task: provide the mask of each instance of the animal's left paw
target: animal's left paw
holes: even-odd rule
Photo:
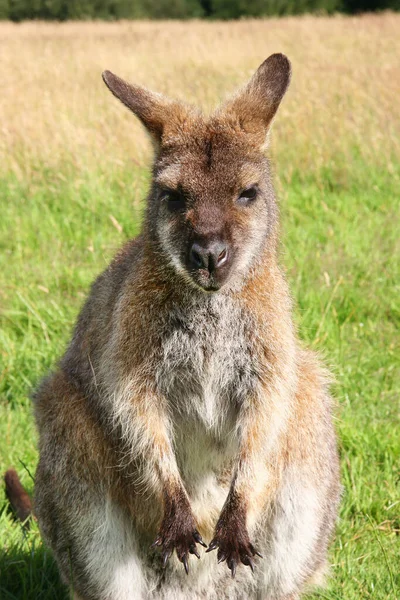
[[[231,571],[232,577],[235,577],[237,565],[240,563],[250,567],[254,573],[254,557],[258,556],[262,558],[262,556],[250,541],[245,521],[245,515],[235,501],[234,503],[228,503],[222,512],[217,524],[215,535],[206,552],[209,552],[218,549],[217,555],[218,563],[226,561],[228,567]]]
[[[226,561],[228,567],[231,571],[232,577],[235,577],[236,570],[237,566],[240,562],[247,566],[249,566],[254,573],[254,557],[258,556],[262,558],[262,556],[255,548],[248,538],[241,540],[237,538],[240,536],[231,535],[227,535],[222,532],[214,537],[206,552],[209,552],[218,548],[217,556],[218,560],[218,563]]]

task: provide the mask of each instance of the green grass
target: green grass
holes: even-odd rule
[[[340,520],[331,553],[331,577],[326,589],[311,597],[333,600],[400,599],[400,417],[399,394],[400,351],[399,328],[400,267],[399,218],[398,194],[400,173],[387,175],[355,159],[354,176],[342,179],[328,170],[316,181],[294,174],[289,182],[278,172],[284,236],[282,255],[297,305],[296,316],[303,340],[323,354],[338,380],[334,389],[338,401],[337,428],[339,434],[344,489]],[[138,232],[140,217],[140,201],[146,190],[148,175],[138,168],[134,171],[59,174],[51,172],[39,173],[24,183],[9,175],[0,180],[0,296],[1,318],[0,341],[0,471],[14,465],[27,488],[31,493],[37,457],[35,433],[28,392],[63,351],[76,316],[94,276],[102,270],[121,243]],[[36,523],[28,534],[12,519],[3,490],[0,486],[0,597],[4,599],[56,600],[69,597],[61,584],[49,551],[43,547]]]

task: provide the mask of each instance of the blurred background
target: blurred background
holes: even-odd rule
[[[0,112],[0,472],[13,465],[31,494],[37,458],[36,437],[29,393],[62,353],[91,282],[103,270],[122,243],[138,233],[150,177],[152,147],[140,124],[105,88],[100,73],[107,68],[126,79],[210,110],[246,81],[269,54],[282,51],[292,60],[293,80],[272,127],[269,150],[282,217],[281,257],[294,296],[296,321],[305,343],[322,354],[335,375],[336,423],[339,435],[344,489],[341,515],[331,553],[331,576],[327,588],[309,597],[333,600],[400,599],[400,389],[400,208],[400,14],[381,8],[399,8],[398,1],[359,3],[355,0],[273,0],[225,1],[219,0],[121,1],[0,0],[0,43],[1,77]],[[0,598],[28,600],[69,598],[34,522],[28,532],[14,519],[0,485]]]
[[[389,9],[396,10],[400,9],[400,0],[80,0],[0,0],[0,19],[10,19],[17,21],[28,19],[55,19],[59,20],[76,19],[188,19],[197,18],[220,19],[236,19],[242,17],[256,17],[310,13],[332,13],[340,11],[346,13],[356,13]]]

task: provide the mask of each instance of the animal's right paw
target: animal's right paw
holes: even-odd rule
[[[196,523],[189,507],[184,508],[175,506],[174,510],[166,512],[158,535],[152,546],[161,548],[162,563],[164,568],[175,549],[177,557],[183,563],[186,573],[189,574],[189,554],[194,554],[197,558],[201,558],[197,548],[197,544],[207,547],[196,527]]]
[[[218,563],[225,561],[234,578],[237,566],[241,563],[249,567],[254,573],[254,563],[253,559],[256,555],[262,558],[262,556],[250,541],[246,525],[246,516],[245,509],[238,495],[231,493],[222,511],[216,526],[215,535],[209,545],[207,552],[218,549],[217,553]]]

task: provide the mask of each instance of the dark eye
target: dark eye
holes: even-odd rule
[[[250,204],[256,199],[258,191],[256,186],[251,186],[242,191],[238,198],[237,202],[241,205],[245,206]]]
[[[186,206],[186,200],[184,195],[181,191],[177,190],[166,190],[163,195],[163,199],[166,201],[168,209],[172,212],[175,212],[184,210]]]

